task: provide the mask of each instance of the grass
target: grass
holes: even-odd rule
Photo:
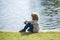
[[[46,32],[34,33],[25,33],[13,32],[0,32],[0,40],[60,40],[60,32]]]

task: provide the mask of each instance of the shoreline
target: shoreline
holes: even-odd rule
[[[60,30],[41,30],[38,32],[60,32]],[[9,30],[0,30],[0,32],[19,32],[19,30],[13,30],[15,31]]]

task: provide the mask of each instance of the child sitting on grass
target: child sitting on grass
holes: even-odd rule
[[[39,18],[37,14],[34,13],[36,12],[32,12],[31,16],[32,18],[32,20],[31,21],[27,21],[27,19],[24,23],[26,24],[24,28],[20,31],[18,32],[26,32],[27,28],[29,28],[28,31],[31,32],[38,32],[39,31],[39,27],[38,24],[39,26],[38,22]]]

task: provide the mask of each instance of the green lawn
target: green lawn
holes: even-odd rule
[[[60,40],[60,32],[46,32],[34,33],[25,33],[13,32],[0,32],[0,40]]]

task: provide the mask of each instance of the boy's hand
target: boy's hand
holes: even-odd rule
[[[27,19],[25,22],[24,20],[24,24],[27,24],[28,23]]]

